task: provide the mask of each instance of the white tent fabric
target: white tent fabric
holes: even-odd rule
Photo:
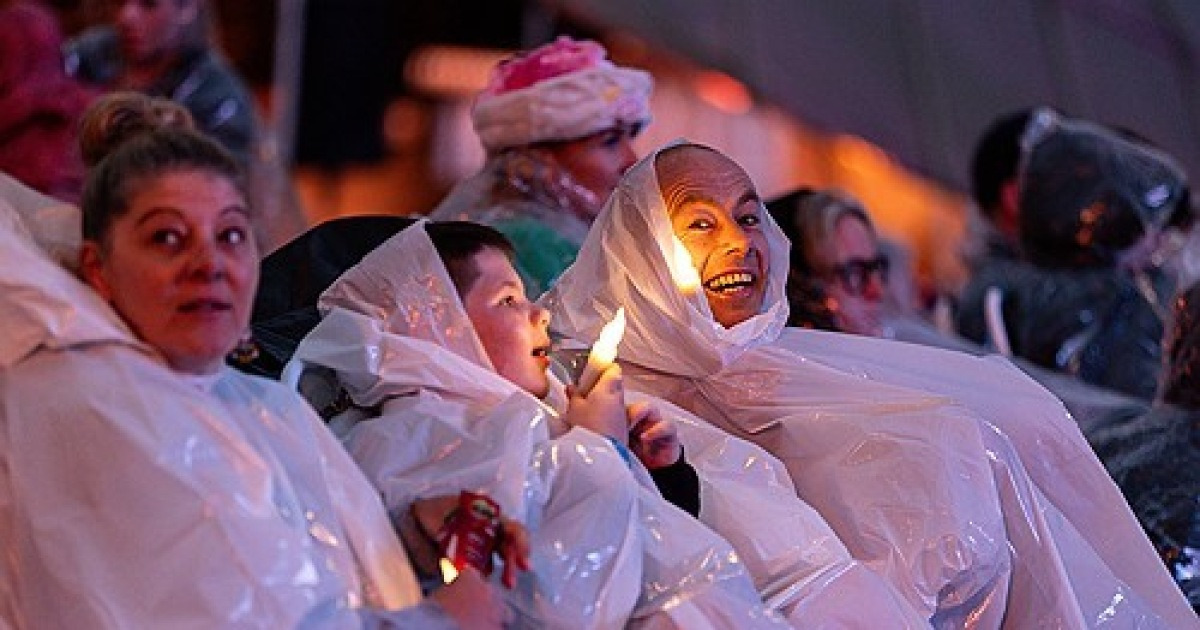
[[[577,260],[543,300],[552,311],[555,329],[574,339],[590,340],[618,305],[626,309],[628,327],[620,351],[630,386],[667,398],[728,431],[764,446],[786,463],[801,497],[821,512],[855,555],[888,577],[938,622],[1014,627],[1092,627],[1111,622],[1123,627],[1189,627],[1195,620],[1115,488],[1059,402],[1008,364],[885,340],[780,330],[774,323],[787,316],[781,292],[788,244],[765,210],[760,213],[771,259],[768,296],[762,313],[728,330],[715,323],[703,295],[684,295],[664,269],[680,262],[654,167],[657,151],[629,171],[596,222]]]
[[[743,80],[766,99],[822,129],[857,134],[877,144],[915,170],[965,191],[973,142],[994,117],[1021,107],[1046,104],[1082,118],[1131,128],[1159,145],[1195,174],[1200,163],[1200,4],[1186,0],[1082,0],[994,2],[989,0],[765,0],[754,2],[729,0],[548,0],[548,4],[600,25],[617,26]]]

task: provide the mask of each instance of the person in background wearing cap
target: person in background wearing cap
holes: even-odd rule
[[[493,71],[488,85],[477,98],[472,111],[473,124],[486,151],[488,159],[479,173],[462,181],[430,215],[433,220],[468,220],[493,226],[512,242],[516,250],[515,265],[531,298],[540,295],[572,263],[592,221],[623,174],[637,160],[631,142],[650,120],[649,101],[653,80],[645,71],[617,66],[606,59],[606,50],[597,43],[564,37],[500,63]]]

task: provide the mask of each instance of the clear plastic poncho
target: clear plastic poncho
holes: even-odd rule
[[[1021,248],[1025,257],[1041,268],[1125,267],[1138,270],[1152,250],[1140,250],[1143,244],[1153,247],[1155,238],[1165,230],[1188,220],[1186,177],[1173,159],[1147,144],[1086,121],[1063,118],[1047,108],[1034,113],[1022,139],[1022,153],[1018,176]]]
[[[298,347],[295,359],[334,370],[356,405],[382,407],[381,415],[355,424],[345,440],[350,451],[382,493],[394,517],[403,514],[415,499],[458,494],[462,490],[482,492],[497,500],[506,516],[523,522],[530,531],[532,568],[507,595],[520,627],[581,628],[747,628],[780,626],[783,622],[765,610],[740,560],[725,541],[658,496],[643,468],[627,465],[608,440],[585,429],[567,429],[550,407],[494,372],[422,222],[391,238],[340,277],[320,298],[325,318]]]
[[[793,329],[780,333],[787,315],[784,294],[788,244],[765,210],[760,213],[770,249],[770,275],[763,313],[727,330],[715,322],[703,295],[684,295],[674,283],[668,268],[676,263],[671,228],[654,169],[655,152],[631,169],[598,218],[576,261],[546,298],[557,331],[579,340],[591,340],[619,305],[626,308],[628,326],[618,354],[624,360],[627,386],[667,398],[731,433],[758,443],[785,462],[800,497],[821,512],[854,555],[886,577],[938,626],[1001,627],[1185,627],[1195,623],[1132,521],[1129,511],[1057,401],[1007,364],[946,351],[871,338]],[[1035,458],[1035,475],[1026,470],[1022,456]]]
[[[171,370],[153,350],[135,339],[114,312],[88,287],[52,261],[11,226],[20,222],[0,203],[0,258],[0,517],[0,624],[15,627],[129,628],[134,627],[210,628],[359,627],[376,622],[406,627],[446,627],[450,619],[430,605],[398,613],[381,612],[414,605],[421,598],[412,571],[372,488],[302,399],[277,384],[225,370],[212,378],[187,378]]]
[[[701,483],[700,520],[731,543],[745,564],[767,605],[785,616],[797,627],[851,627],[928,628],[928,622],[886,581],[852,557],[822,516],[798,498],[783,463],[756,445],[720,430],[681,408],[656,397],[630,391],[627,400],[651,403],[666,417],[675,422],[688,461],[694,468]]]

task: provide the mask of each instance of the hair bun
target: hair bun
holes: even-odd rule
[[[152,97],[136,92],[117,92],[102,97],[85,112],[80,125],[80,144],[81,154],[87,167],[92,168],[122,144],[145,133],[169,129],[194,130],[195,126],[190,113],[180,105],[167,99]]]

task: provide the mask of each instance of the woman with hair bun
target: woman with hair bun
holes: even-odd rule
[[[247,326],[259,265],[240,168],[225,150],[193,129],[187,113],[169,102],[120,92],[103,99],[84,117],[82,151],[91,167],[83,197],[84,231],[78,280],[13,230],[0,231],[0,309],[6,323],[0,336],[0,541],[0,624],[12,627],[355,627],[364,626],[498,628],[502,611],[489,586],[471,570],[425,603],[377,495],[302,399],[276,383],[234,372],[223,365]]]

